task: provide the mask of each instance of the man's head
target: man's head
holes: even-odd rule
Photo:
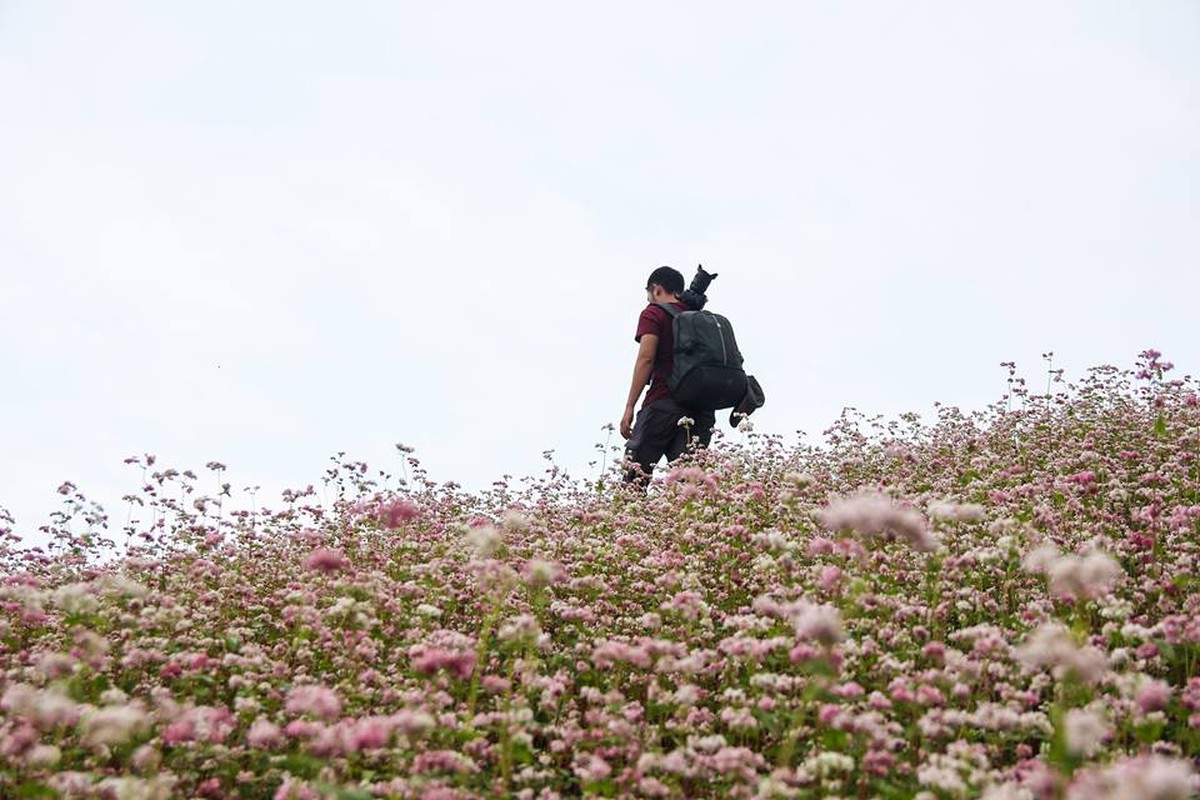
[[[647,281],[646,289],[649,302],[664,302],[676,299],[679,294],[684,291],[684,278],[680,272],[668,266],[664,266],[656,269],[651,273]]]

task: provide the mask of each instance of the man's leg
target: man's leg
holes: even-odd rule
[[[693,431],[693,447],[697,446],[707,448],[710,444],[715,426],[715,411],[708,410],[694,413],[695,424]]]
[[[665,453],[670,442],[671,429],[665,424],[669,421],[669,413],[657,403],[642,408],[635,419],[632,434],[626,445],[625,456],[629,465],[623,478],[626,483],[639,483],[643,489],[648,485],[653,469]]]

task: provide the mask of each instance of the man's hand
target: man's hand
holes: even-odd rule
[[[632,426],[634,415],[634,410],[632,406],[627,406],[621,419],[619,428],[622,436],[627,440],[631,438],[632,434]]]

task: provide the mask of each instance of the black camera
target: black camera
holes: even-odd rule
[[[707,301],[705,292],[713,280],[719,276],[715,273],[709,273],[704,270],[702,265],[698,265],[697,271],[688,288],[678,296],[680,301],[694,310],[701,310]]]

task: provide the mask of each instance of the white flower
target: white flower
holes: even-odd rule
[[[1042,574],[1060,557],[1060,550],[1051,542],[1046,542],[1027,554],[1022,561],[1023,568],[1028,572],[1034,574]]]
[[[1013,784],[1008,783],[1004,784],[991,786],[986,789],[981,796],[981,800],[1033,800],[1033,795],[1029,790]]]
[[[38,690],[31,685],[20,683],[15,683],[8,686],[0,700],[0,709],[16,714],[26,714],[33,708],[39,694]]]
[[[563,569],[558,563],[537,558],[527,561],[526,568],[527,581],[530,586],[537,588],[544,587],[558,580],[562,575]]]
[[[1061,623],[1047,623],[1038,628],[1016,651],[1017,658],[1028,666],[1034,668],[1050,668],[1055,676],[1061,678],[1069,674],[1086,683],[1096,683],[1108,668],[1108,660],[1103,652],[1092,646],[1077,647],[1067,629]]]
[[[1067,790],[1067,800],[1094,800],[1101,797],[1110,800],[1186,800],[1193,795],[1194,770],[1186,761],[1157,756],[1141,756],[1116,763],[1102,770],[1085,772],[1078,776]]]
[[[53,766],[58,763],[61,758],[61,752],[58,746],[42,744],[38,744],[24,755],[24,760],[27,765],[36,768],[43,768]]]
[[[1100,613],[1101,617],[1107,620],[1122,621],[1127,620],[1133,613],[1134,609],[1132,604],[1128,601],[1115,599],[1100,609]]]
[[[695,423],[694,419],[686,416],[682,416],[677,422],[677,427],[692,427]]]
[[[699,752],[706,753],[713,753],[727,745],[727,740],[723,735],[717,734],[692,739],[689,737],[693,749]]]
[[[482,525],[468,529],[466,536],[467,540],[481,558],[486,558],[492,555],[502,542],[502,536],[498,529],[490,525]]]
[[[1074,755],[1090,757],[1096,753],[1100,745],[1111,729],[1099,714],[1092,711],[1081,709],[1070,709],[1064,718],[1064,731],[1067,750]]]
[[[690,684],[683,684],[672,694],[671,699],[676,703],[680,705],[689,707],[695,704],[700,698],[700,691],[697,686]]]
[[[96,785],[100,796],[113,797],[117,800],[167,800],[172,796],[174,785],[177,779],[172,776],[157,776],[147,779],[132,777],[112,777],[106,778]]]
[[[110,745],[123,743],[131,737],[148,729],[151,721],[143,708],[132,705],[123,706],[110,706],[93,710],[84,715],[79,724],[85,742],[91,745]]]
[[[1049,583],[1050,592],[1057,596],[1065,596],[1088,599],[1092,599],[1108,595],[1125,574],[1118,563],[1104,552],[1094,551],[1084,556],[1060,556],[1049,564],[1045,570]]]
[[[816,482],[815,477],[810,473],[805,472],[801,473],[792,472],[785,475],[785,481],[794,486],[799,487],[806,487]]]
[[[505,530],[518,531],[527,531],[531,526],[531,521],[529,517],[521,512],[514,509],[511,509],[504,512],[501,517],[501,525]]]
[[[52,596],[55,603],[66,612],[72,614],[87,614],[96,610],[99,606],[99,601],[91,592],[91,588],[88,584],[80,583],[74,583],[59,587]]]
[[[532,615],[522,614],[512,618],[499,628],[498,637],[501,641],[534,640],[540,635],[541,631],[538,621]]]
[[[786,536],[776,529],[773,528],[754,534],[751,538],[752,543],[761,547],[765,550],[772,552],[783,552],[789,549],[791,544]]]
[[[147,596],[150,590],[145,586],[123,574],[115,573],[105,575],[96,581],[97,585],[106,593],[114,596],[139,598]]]
[[[936,501],[929,504],[927,509],[930,516],[936,519],[959,522],[974,522],[982,520],[984,516],[984,509],[982,505],[976,504],[960,504],[949,501]]]
[[[805,768],[819,775],[824,776],[851,772],[855,768],[855,763],[852,757],[842,753],[826,751],[822,751],[814,756],[809,757],[804,764]]]
[[[793,618],[793,625],[798,636],[827,645],[831,645],[841,641],[845,638],[840,614],[838,609],[828,604],[817,605],[809,604],[804,604]]]
[[[921,514],[914,509],[899,506],[887,495],[877,492],[863,492],[852,496],[834,499],[826,508],[816,513],[824,528],[835,531],[852,530],[867,538],[894,537],[905,541],[916,550],[931,552],[939,548],[939,542],[929,531]]]
[[[41,657],[38,664],[38,669],[47,679],[52,680],[68,676],[72,673],[78,663],[78,659],[68,653],[56,652],[48,652]]]

